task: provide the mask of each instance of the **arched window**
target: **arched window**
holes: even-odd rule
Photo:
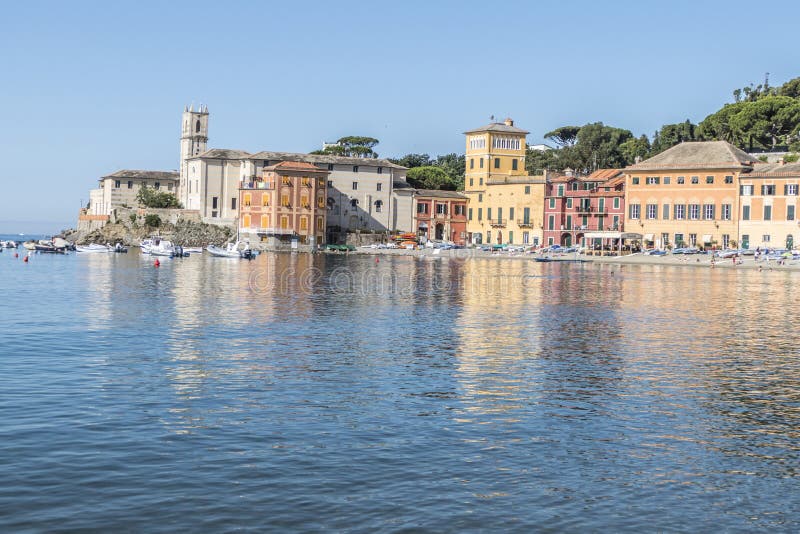
[[[357,199],[353,199],[350,201],[351,207],[353,207],[354,208],[358,206],[358,201]]]
[[[197,120],[196,123],[195,128],[195,132],[198,133],[199,133],[201,128],[201,124],[200,120]]]
[[[333,209],[333,208],[335,204],[336,203],[334,198],[328,196],[327,203],[329,209]]]
[[[375,208],[375,212],[377,213],[381,212],[383,203],[382,200],[376,200],[374,203]]]

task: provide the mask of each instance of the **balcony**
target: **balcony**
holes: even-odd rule
[[[254,181],[244,181],[240,182],[240,189],[257,189],[274,190],[274,184],[272,181],[256,180]]]
[[[488,221],[491,227],[505,227],[507,223],[507,219],[491,219]]]
[[[527,219],[523,219],[521,220],[517,220],[517,223],[518,227],[523,228],[530,228],[534,227],[534,223]]]
[[[447,218],[447,213],[443,213],[437,212],[434,215],[434,217],[438,219],[442,219]]]

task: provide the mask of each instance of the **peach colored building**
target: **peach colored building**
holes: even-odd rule
[[[739,181],[740,204],[739,219],[739,243],[742,248],[794,248],[800,233],[797,210],[798,200],[798,191],[800,187],[800,163],[784,164],[774,164],[756,165],[752,172],[740,176]]]
[[[262,177],[252,181],[241,181],[240,188],[239,234],[241,239],[249,239],[252,245],[260,243],[267,247],[287,245],[296,240],[298,244],[313,246],[324,244],[326,228],[327,201],[326,190],[328,172],[310,163],[288,161],[263,168]]]
[[[430,190],[419,189],[414,196],[415,226],[418,236],[431,240],[443,242],[450,242],[460,245],[465,245],[467,238],[467,206],[468,200],[466,196],[454,191]]]
[[[625,168],[625,202],[627,213],[625,224],[626,232],[640,233],[645,248],[666,248],[672,246],[695,246],[699,248],[732,248],[739,235],[739,222],[740,204],[739,189],[740,177],[751,172],[756,162],[752,156],[724,141],[683,142],[653,157]]]

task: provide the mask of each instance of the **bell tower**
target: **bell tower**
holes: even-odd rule
[[[201,104],[196,111],[193,105],[185,107],[182,116],[182,120],[180,148],[180,200],[186,205],[188,170],[188,158],[199,155],[207,150],[208,135],[208,122],[209,112],[207,107]]]

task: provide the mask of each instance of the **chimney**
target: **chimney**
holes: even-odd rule
[[[505,125],[508,126],[512,126],[514,125],[514,121],[510,118],[506,118],[504,122]]]

